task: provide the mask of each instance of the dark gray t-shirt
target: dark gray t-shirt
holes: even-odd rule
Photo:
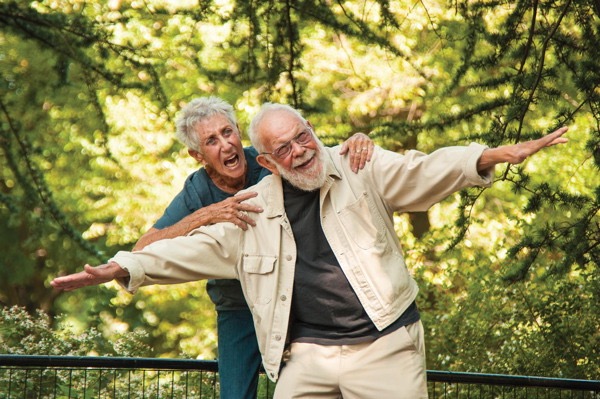
[[[308,342],[326,345],[341,345],[372,341],[401,327],[419,321],[419,314],[414,302],[399,319],[382,331],[378,330],[368,316],[344,274],[323,232],[320,221],[319,200],[319,190],[308,192],[297,189],[284,181],[284,203],[287,216],[291,224],[297,247],[297,258],[295,270],[290,335],[290,342]]]

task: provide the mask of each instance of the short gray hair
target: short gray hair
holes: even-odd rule
[[[182,109],[176,121],[176,136],[178,140],[190,149],[200,151],[198,138],[195,129],[196,124],[206,119],[219,114],[225,116],[235,127],[237,123],[233,107],[225,101],[217,97],[211,96],[209,97],[203,97],[194,99]]]
[[[248,132],[249,137],[254,148],[260,153],[265,150],[257,129],[260,124],[266,115],[266,114],[274,111],[278,111],[282,110],[290,113],[297,117],[306,124],[306,120],[299,111],[289,105],[276,103],[271,103],[267,102],[262,105],[259,111],[252,120],[249,127]]]

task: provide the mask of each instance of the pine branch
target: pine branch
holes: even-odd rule
[[[21,137],[4,103],[0,99],[0,110],[4,114],[4,118],[12,134],[19,146],[20,155],[24,159],[27,171],[33,183],[31,186],[23,175],[19,174],[17,166],[13,162],[13,172],[16,176],[20,176],[20,181],[25,188],[35,193],[31,198],[38,197],[50,215],[58,225],[66,236],[71,238],[75,242],[83,249],[98,259],[104,259],[103,253],[97,249],[94,245],[83,239],[82,235],[69,223],[65,215],[61,212],[54,199],[51,191],[48,187],[42,174],[36,166],[30,156],[31,147],[25,138]]]
[[[414,63],[413,59],[384,37],[381,36],[374,31],[347,9],[341,1],[337,0],[337,3],[348,22],[341,22],[333,12],[330,6],[325,4],[319,4],[306,2],[303,6],[293,6],[301,16],[306,16],[305,20],[314,20],[336,31],[340,31],[349,36],[358,39],[363,43],[376,45],[389,51],[394,55],[402,59],[409,65],[423,78],[429,80],[429,75],[420,67]]]
[[[556,33],[564,17],[569,9],[572,0],[568,0],[564,6],[559,17],[550,31],[550,32],[546,37],[543,43],[537,70],[536,79],[533,85],[529,90],[530,94],[523,108],[522,114],[519,120],[519,124],[517,136],[515,138],[515,142],[520,142],[520,135],[523,128],[524,121],[527,111],[532,103],[537,89],[542,79],[544,68],[544,63],[546,55],[551,39]]]

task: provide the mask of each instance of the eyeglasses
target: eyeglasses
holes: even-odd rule
[[[292,142],[295,142],[299,145],[303,146],[307,144],[311,141],[312,137],[312,130],[309,128],[307,128],[290,140],[276,148],[273,152],[263,152],[260,154],[267,155],[272,155],[279,159],[283,159],[287,157],[291,153],[292,149]]]

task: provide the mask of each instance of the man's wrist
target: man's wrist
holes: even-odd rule
[[[113,261],[110,261],[107,265],[111,272],[112,272],[113,278],[118,278],[129,277],[129,272],[121,267],[119,264]]]
[[[489,169],[500,163],[506,162],[505,155],[504,157],[505,146],[494,148],[488,148],[483,151],[477,163],[477,167],[478,173]]]

